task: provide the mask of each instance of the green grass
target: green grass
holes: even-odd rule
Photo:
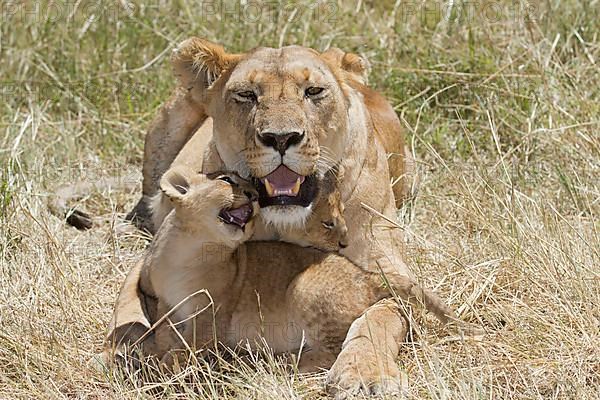
[[[406,345],[399,361],[409,374],[410,398],[568,398],[595,399],[600,397],[600,287],[598,283],[600,259],[600,132],[600,6],[594,1],[546,0],[528,6],[525,1],[471,2],[342,1],[323,3],[317,12],[308,13],[309,1],[265,4],[260,15],[244,14],[239,2],[226,2],[229,15],[195,1],[137,3],[130,14],[117,2],[71,2],[59,9],[47,2],[5,3],[2,7],[0,34],[1,80],[0,133],[0,398],[146,398],[153,385],[125,376],[108,376],[91,368],[86,361],[99,350],[115,296],[128,268],[138,259],[146,242],[139,236],[118,234],[111,223],[84,234],[69,228],[47,211],[46,199],[56,185],[140,170],[145,128],[175,85],[167,59],[174,44],[193,34],[219,42],[232,51],[241,51],[260,45],[300,44],[322,50],[331,45],[366,56],[371,62],[370,84],[386,94],[398,112],[418,161],[421,180],[420,189],[413,203],[399,212],[407,233],[409,263],[425,284],[436,289],[468,320],[485,326],[489,334],[479,342],[454,339],[433,323],[426,324],[418,341]],[[321,397],[322,376],[299,379],[286,373],[276,360],[268,358],[252,368],[236,364],[233,373],[214,371],[207,381],[201,369],[187,371],[192,381],[204,382],[200,397],[261,398]],[[86,208],[111,218],[133,207],[137,194],[98,193],[83,201]],[[180,398],[194,387],[163,381],[164,398]]]

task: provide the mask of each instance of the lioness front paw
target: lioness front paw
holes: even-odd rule
[[[406,393],[407,387],[407,376],[400,370],[395,361],[392,360],[379,364],[374,356],[362,354],[356,352],[342,351],[333,365],[328,374],[326,380],[326,386],[327,390],[330,394],[334,395],[336,400],[352,398],[360,394],[378,396],[394,396],[395,399]]]

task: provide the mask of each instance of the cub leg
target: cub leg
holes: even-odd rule
[[[392,299],[385,299],[371,306],[357,319],[353,322],[342,346],[342,350],[328,373],[326,383],[328,391],[335,395],[335,399],[344,399],[355,395],[361,392],[373,395],[400,394],[403,390],[402,374],[397,364],[397,358],[400,347],[406,336],[409,325]]]
[[[155,330],[155,355],[161,360],[162,365],[172,369],[176,359],[179,365],[183,365],[189,358],[192,353],[198,355],[197,351],[207,349],[214,346],[215,323],[211,312],[205,304],[198,305],[193,313],[186,313],[182,314],[174,313],[167,315],[175,309],[168,304],[159,301],[158,310],[157,326]],[[191,315],[197,313],[196,316]]]
[[[190,355],[188,349],[193,351],[195,347],[193,341],[193,332],[190,331],[190,321],[175,325],[177,321],[167,316],[156,328],[156,355],[160,361],[161,367],[169,371],[174,372],[177,366],[185,365],[186,361]],[[158,314],[164,316],[171,308],[160,302],[158,308]]]
[[[157,310],[157,314],[159,317],[157,321],[162,320],[155,329],[156,357],[161,358],[171,351],[175,351],[185,349],[185,345],[181,340],[180,335],[183,329],[180,325],[178,329],[174,324],[174,322],[170,317],[166,317],[165,314],[169,312],[171,308],[159,300]],[[175,332],[175,328],[180,333]]]

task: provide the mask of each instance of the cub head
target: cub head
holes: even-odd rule
[[[217,173],[209,175],[203,175],[183,166],[170,169],[163,176],[160,183],[161,189],[174,205],[176,223],[179,227],[217,237],[215,239],[223,239],[224,242],[245,240],[252,234],[253,220],[258,208],[258,193],[251,183],[241,178],[236,173]]]
[[[173,67],[182,85],[189,90],[192,96],[213,120],[215,145],[227,169],[234,170],[244,177],[252,178],[258,191],[262,218],[268,223],[286,226],[302,226],[310,214],[319,191],[319,182],[325,173],[339,163],[349,142],[350,108],[349,92],[353,90],[348,82],[363,83],[367,64],[361,57],[334,49],[321,53],[309,48],[294,46],[279,48],[257,48],[245,54],[229,54],[220,46],[199,38],[191,38],[180,44],[172,56]]]
[[[328,251],[338,251],[348,246],[348,229],[344,216],[345,206],[342,200],[337,185],[343,174],[343,169],[336,168],[327,172],[321,182],[321,188],[317,203],[314,211],[305,224],[306,243],[317,248]]]

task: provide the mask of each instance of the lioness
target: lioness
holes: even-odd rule
[[[214,340],[231,348],[241,344],[255,345],[263,340],[274,350],[297,353],[301,346],[308,351],[300,357],[299,367],[302,372],[331,366],[342,346],[343,340],[352,322],[368,307],[395,292],[404,300],[423,304],[444,322],[453,312],[432,293],[420,287],[405,276],[391,276],[383,277],[362,270],[340,255],[315,249],[303,249],[303,260],[292,269],[280,268],[288,263],[288,251],[295,255],[298,249],[295,245],[273,242],[264,243],[252,242],[242,245],[253,233],[253,217],[257,211],[257,194],[251,185],[234,174],[218,174],[211,178],[181,166],[167,171],[161,179],[161,189],[173,204],[174,208],[160,227],[142,263],[139,286],[146,309],[147,323],[154,326],[152,334],[146,335],[143,345],[144,353],[164,359],[162,363],[171,364],[172,356],[181,350],[214,348]],[[336,248],[347,232],[334,182],[326,182],[315,204],[327,203],[329,210],[325,215],[312,214],[308,222],[310,231],[322,231],[319,247]],[[135,339],[127,336],[109,338],[106,351],[122,350],[124,340]],[[327,299],[319,292],[304,290],[308,286],[320,286]],[[271,257],[263,261],[265,245],[269,248]],[[115,314],[113,324],[120,327],[120,315]],[[336,178],[333,174],[327,174],[328,181]]]
[[[402,235],[394,222],[397,204],[402,200],[408,166],[400,123],[393,109],[381,95],[364,85],[364,63],[359,57],[334,49],[321,53],[304,47],[258,48],[243,54],[229,54],[221,46],[193,37],[181,43],[173,53],[172,62],[181,85],[154,121],[146,137],[143,171],[143,196],[129,217],[153,232],[169,210],[159,212],[166,200],[157,184],[167,169],[185,165],[208,174],[218,170],[230,170],[254,181],[259,193],[260,214],[256,219],[253,240],[290,242],[300,246],[285,247],[286,264],[271,266],[285,273],[301,268],[304,258],[314,250],[300,247],[310,245],[310,238],[320,233],[307,231],[305,223],[318,206],[315,202],[319,193],[320,177],[336,166],[345,170],[338,184],[348,226],[347,246],[338,252],[364,272],[414,278],[402,258]],[[384,383],[396,381],[400,373],[394,361],[407,332],[407,321],[394,301],[384,300],[367,308],[351,325],[343,347],[329,373],[329,380],[345,390],[385,391]],[[128,275],[116,306],[116,310],[128,310],[132,323],[143,316],[143,308],[138,295],[140,266]],[[320,282],[336,279],[334,271],[316,262],[333,279],[303,280],[296,283],[299,292],[320,298],[326,303]],[[256,263],[267,263],[272,250],[271,243],[256,243]],[[344,301],[368,307],[347,293]],[[339,308],[345,306],[340,297],[331,296]],[[152,223],[151,198],[154,203],[156,225]],[[312,310],[314,319],[320,319],[324,311]]]

